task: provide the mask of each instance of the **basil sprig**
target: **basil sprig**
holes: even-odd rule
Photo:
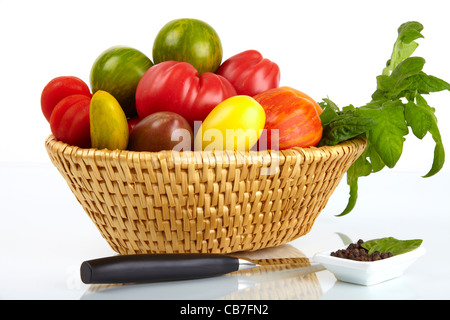
[[[393,256],[409,252],[417,248],[422,244],[423,240],[419,239],[405,240],[399,240],[395,238],[391,237],[387,237],[385,238],[375,239],[366,241],[361,244],[362,247],[367,250],[369,255],[377,251],[381,253],[384,252],[391,252]]]
[[[415,40],[424,37],[421,33],[423,26],[419,22],[411,21],[401,25],[398,30],[398,37],[394,45],[392,54],[381,74],[377,78],[377,88],[371,97],[371,101],[365,105],[358,107],[350,105],[341,109],[333,102],[327,98],[320,103],[323,109],[321,116],[323,135],[319,145],[334,145],[346,140],[358,137],[366,138],[367,146],[362,155],[352,164],[347,173],[347,183],[350,188],[349,202],[343,212],[337,216],[342,216],[352,211],[356,204],[358,192],[358,178],[380,171],[385,167],[394,168],[402,153],[405,137],[409,132],[409,127],[417,138],[422,139],[429,132],[435,143],[434,156],[431,168],[424,177],[430,177],[439,172],[445,163],[445,153],[433,106],[429,106],[423,95],[450,89],[450,84],[436,77],[427,74],[422,70],[426,62],[422,57],[411,57],[418,45]]]

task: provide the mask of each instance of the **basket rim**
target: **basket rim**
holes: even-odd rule
[[[351,154],[362,154],[368,142],[363,138],[357,138],[345,141],[333,146],[311,147],[304,148],[298,147],[283,150],[249,151],[245,152],[228,150],[220,151],[179,151],[165,150],[157,152],[84,148],[73,146],[56,139],[51,133],[45,141],[45,146],[51,159],[56,157],[68,160],[75,163],[86,163],[107,165],[106,163],[128,167],[132,166],[173,167],[179,165],[183,168],[199,169],[208,167],[212,168],[231,167],[238,168],[252,166],[260,168],[264,175],[271,175],[277,172],[278,168],[287,163],[317,163],[329,160],[333,161]]]
[[[117,150],[90,148],[84,148],[68,144],[58,139],[51,133],[45,140],[46,149],[57,149],[61,152],[80,153],[94,155],[103,155],[116,156],[121,155],[127,158],[139,155],[161,158],[170,156],[175,154],[178,158],[193,158],[217,157],[234,158],[237,156],[246,158],[257,159],[276,156],[278,158],[286,158],[300,153],[304,155],[316,155],[320,157],[335,153],[346,148],[354,149],[357,148],[365,148],[367,144],[367,139],[358,137],[344,141],[336,145],[326,146],[295,147],[281,150],[245,151],[247,152],[229,150],[217,151],[202,151],[198,150],[190,151],[182,151],[164,150],[156,152],[147,151]]]

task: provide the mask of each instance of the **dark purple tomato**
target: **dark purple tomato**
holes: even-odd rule
[[[139,121],[132,130],[129,137],[128,150],[137,151],[147,151],[156,152],[164,150],[187,151],[192,150],[193,140],[193,132],[191,126],[184,117],[176,113],[163,111],[151,114]]]

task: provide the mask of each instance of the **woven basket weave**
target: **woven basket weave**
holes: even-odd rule
[[[228,253],[246,250],[250,251],[286,243],[308,233],[318,215],[350,166],[364,150],[366,143],[364,139],[355,139],[336,146],[316,148],[296,148],[275,152],[249,152],[244,154],[230,151],[214,153],[165,151],[159,152],[141,152],[86,149],[68,145],[50,135],[45,142],[46,148],[52,162],[62,175],[79,202],[113,250],[121,254],[154,253]]]

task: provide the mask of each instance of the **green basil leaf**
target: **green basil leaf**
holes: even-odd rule
[[[347,214],[353,210],[356,204],[358,196],[358,178],[370,175],[373,171],[372,163],[367,160],[371,152],[370,142],[367,142],[366,148],[361,155],[350,167],[347,172],[347,183],[350,188],[349,195],[349,199],[346,207],[338,216],[343,216]]]
[[[393,168],[399,159],[402,153],[404,140],[405,140],[404,136],[408,134],[408,129],[405,122],[403,103],[399,100],[391,101],[378,101],[370,103],[365,106],[358,108],[357,112],[373,120],[378,124],[368,131],[367,138],[373,146],[383,162],[390,168]]]
[[[347,182],[350,187],[349,198],[346,208],[339,214],[335,216],[340,217],[341,217],[351,212],[354,208],[356,204],[358,196],[358,178],[354,178],[351,182]],[[352,166],[354,165],[353,163]]]
[[[319,103],[319,104],[322,108],[323,109],[329,108],[334,111],[337,112],[339,112],[340,111],[338,106],[332,101],[328,98],[323,98],[322,100],[324,101],[320,102]]]
[[[418,22],[414,21],[410,21],[402,24],[398,29],[398,37],[394,45],[391,57],[388,61],[386,66],[383,70],[382,75],[389,75],[397,66],[401,62],[412,55],[418,46],[418,45],[414,40],[421,38],[424,36],[420,33],[423,29],[423,25]]]
[[[398,34],[399,34],[398,38],[404,43],[409,43],[417,39],[422,38],[424,36],[420,33],[423,29],[423,25],[420,23],[416,21],[408,21],[410,22],[403,23],[398,29]]]
[[[335,145],[339,143],[356,137],[368,131],[368,130],[376,125],[375,121],[372,119],[355,113],[356,108],[352,105],[346,106],[340,111],[338,106],[328,98],[323,100],[320,104],[323,109],[323,111],[320,117],[323,129],[322,137],[317,146],[331,145]]]
[[[423,240],[419,239],[407,240],[399,240],[392,237],[383,238],[366,241],[360,245],[367,250],[369,255],[376,251],[381,252],[379,253],[386,252],[391,252],[394,256],[408,252],[409,252],[417,248],[422,244]]]
[[[434,175],[439,172],[442,168],[444,164],[445,160],[445,153],[444,146],[441,140],[441,138],[439,132],[434,132],[434,130],[432,130],[432,136],[436,144],[435,147],[432,167],[429,172],[425,175],[422,177],[430,177]]]
[[[320,104],[324,110],[320,117],[323,128],[323,135],[319,145],[332,145],[356,136],[366,137],[367,141],[366,151],[352,164],[347,173],[347,183],[350,188],[349,200],[346,208],[339,216],[345,215],[354,208],[358,195],[358,179],[362,177],[381,170],[386,166],[393,169],[402,154],[405,137],[409,132],[410,127],[415,136],[421,139],[429,132],[435,142],[434,156],[432,167],[424,177],[432,176],[441,170],[445,161],[445,153],[434,110],[421,95],[450,89],[450,84],[443,80],[427,74],[422,71],[425,64],[425,59],[418,57],[411,57],[418,45],[415,40],[424,37],[421,33],[423,26],[419,22],[412,21],[402,24],[398,29],[398,35],[391,56],[381,74],[377,78],[377,86],[370,102],[361,107],[348,106],[341,109],[328,98],[323,100]]]
[[[321,140],[317,146],[330,145],[335,145],[339,143],[356,137],[366,132],[375,126],[376,124],[374,120],[368,117],[357,115],[353,112],[347,112],[339,115],[331,121],[323,128],[323,132]]]
[[[369,158],[372,168],[372,173],[374,173],[380,171],[386,166],[380,156],[375,149],[376,148],[371,147],[370,142],[368,141],[366,149],[368,160]]]
[[[386,96],[386,92],[380,89],[378,89],[372,94],[371,99],[372,97],[372,101],[379,101],[386,100],[389,98]],[[377,78],[377,82],[379,81],[378,77],[385,77],[383,76],[378,76]],[[378,83],[377,88],[379,85]]]
[[[425,64],[425,59],[421,57],[409,57],[404,60],[400,63],[397,66],[393,71],[389,78],[393,79],[396,83],[400,82],[405,79],[409,77],[417,74],[422,71]]]
[[[406,91],[411,90],[415,83],[417,83],[416,77],[421,71],[425,63],[425,59],[418,57],[411,57],[404,60],[395,68],[390,76],[382,75],[377,77],[377,89],[383,92],[383,96],[389,99],[395,99],[399,97],[402,92]]]
[[[338,116],[339,109],[336,110],[337,106],[336,109],[334,106],[327,103],[320,103],[321,107],[322,107],[323,111],[320,116],[321,122],[323,127],[326,127],[329,123],[339,117]]]
[[[405,106],[405,118],[408,126],[410,126],[414,134],[417,138],[422,139],[427,134],[431,127],[433,121],[430,113],[429,106],[420,105],[420,106],[411,101],[409,101]]]
[[[434,108],[431,108],[423,97],[417,94],[416,99],[417,103],[417,107],[421,110],[425,117],[427,117],[430,122],[430,125],[428,130],[432,136],[432,137],[435,142],[435,146],[434,153],[433,162],[432,166],[430,170],[424,177],[429,177],[434,175],[439,172],[442,168],[445,162],[445,152],[440,133],[437,122],[437,118],[434,114]]]
[[[428,94],[432,92],[437,92],[445,90],[450,90],[450,84],[443,80],[423,72],[421,72],[416,75],[410,79],[411,83],[410,84],[410,89],[417,90],[421,94]]]

